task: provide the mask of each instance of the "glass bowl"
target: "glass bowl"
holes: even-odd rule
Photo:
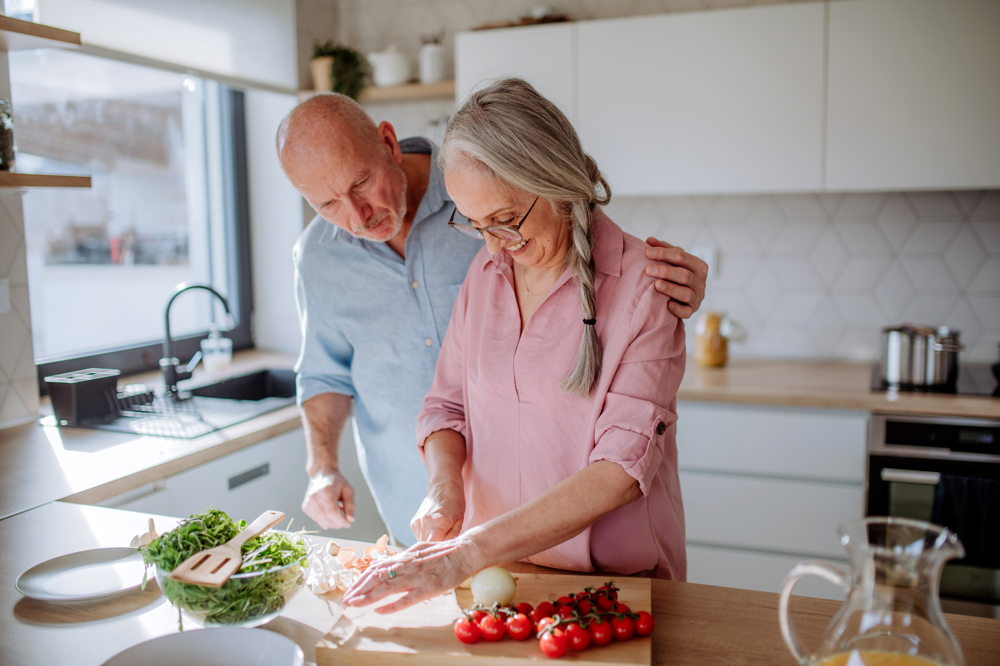
[[[226,626],[247,627],[257,627],[281,615],[286,606],[303,587],[307,576],[302,559],[286,565],[249,573],[236,573],[218,589],[180,582],[170,578],[169,573],[156,566],[155,575],[158,584],[164,595],[180,612],[182,630],[185,622],[198,627]],[[313,553],[314,545],[306,536],[300,536],[306,547],[305,561]]]

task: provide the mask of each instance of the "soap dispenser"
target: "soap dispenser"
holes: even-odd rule
[[[216,375],[225,373],[229,368],[232,357],[232,340],[221,335],[214,322],[210,327],[209,337],[200,342],[203,356],[203,367],[207,373]]]

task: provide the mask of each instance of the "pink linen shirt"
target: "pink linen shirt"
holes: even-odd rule
[[[666,307],[667,300],[653,288],[655,280],[645,274],[645,243],[625,233],[599,210],[595,217],[596,329],[603,348],[602,369],[597,386],[588,398],[573,397],[558,386],[574,366],[584,328],[578,283],[567,269],[521,331],[510,255],[503,251],[491,257],[484,247],[473,261],[458,296],[436,368],[435,379],[418,419],[417,438],[420,447],[435,430],[452,429],[464,436],[467,454],[463,470],[466,504],[464,531],[523,505],[591,463],[601,460],[616,462],[638,481],[642,496],[592,524],[584,532],[556,546],[527,558],[532,563],[561,569],[647,575],[686,580],[684,519],[676,456],[676,393],[685,368],[685,339],[683,325]]]

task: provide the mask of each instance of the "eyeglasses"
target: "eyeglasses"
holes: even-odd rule
[[[453,212],[448,223],[451,227],[467,236],[481,240],[484,239],[483,231],[502,241],[509,242],[520,242],[523,238],[519,231],[538,200],[538,196],[534,201],[517,226],[489,226],[481,229],[470,224],[460,223],[454,222],[454,218],[457,211],[457,205]]]

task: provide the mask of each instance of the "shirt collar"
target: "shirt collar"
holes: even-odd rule
[[[607,217],[602,208],[598,207],[595,211],[593,222],[594,226],[594,240],[592,252],[595,266],[595,272],[617,277],[621,275],[622,260],[624,249],[624,232]],[[481,259],[480,270],[485,270],[486,266],[491,266],[495,272],[502,273],[509,269],[513,263],[509,253],[501,251],[495,255],[486,254]]]

